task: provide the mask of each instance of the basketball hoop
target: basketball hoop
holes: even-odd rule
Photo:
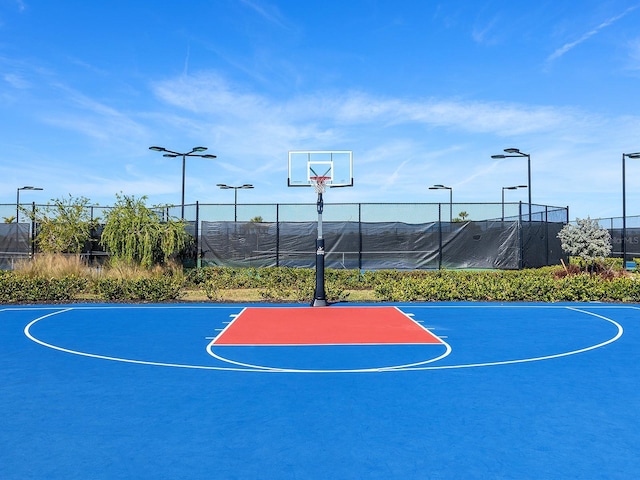
[[[325,176],[311,176],[310,179],[313,183],[313,186],[315,190],[318,194],[321,194],[325,192],[326,186],[326,182],[331,179],[331,177]]]
[[[318,216],[318,223],[316,243],[316,282],[313,301],[312,299],[311,306],[327,306],[324,278],[325,253],[325,241],[323,237],[322,222],[322,217],[324,205],[323,195],[327,187],[353,187],[352,151],[289,151],[288,166],[288,187],[313,187],[317,195],[316,207]]]

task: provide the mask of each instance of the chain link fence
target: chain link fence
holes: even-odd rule
[[[568,221],[568,208],[520,203],[416,203],[412,204],[366,203],[326,203],[323,214],[323,229],[327,250],[325,259],[327,267],[372,270],[384,268],[406,269],[471,268],[514,269],[556,264],[563,258],[557,233]],[[185,266],[281,266],[312,267],[315,263],[315,242],[317,231],[317,204],[196,204],[185,205],[185,219],[188,223],[187,230],[195,239],[195,248],[185,261]],[[18,258],[27,258],[35,252],[34,237],[38,227],[31,223],[22,223],[27,215],[21,214],[21,223],[5,223],[0,230],[0,269],[12,268]],[[94,261],[107,256],[99,244],[100,227],[82,254]],[[180,218],[181,206],[154,206],[161,219]],[[89,217],[99,223],[105,219],[110,206],[90,206]],[[15,205],[0,205],[0,215],[6,222],[17,212]],[[19,206],[24,210],[35,210],[47,206],[32,204]]]

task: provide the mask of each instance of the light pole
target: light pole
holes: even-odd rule
[[[445,190],[449,190],[450,204],[450,222],[451,224],[453,219],[452,210],[452,187],[447,186],[439,184],[437,184],[430,187],[428,188],[431,190],[440,190],[444,189]]]
[[[19,222],[19,215],[20,195],[20,191],[23,190],[28,190],[41,191],[44,189],[43,188],[31,186],[23,186],[25,187],[21,187],[17,188],[16,210],[16,224],[20,223]]]
[[[622,215],[623,219],[622,238],[623,269],[626,269],[626,204],[626,194],[625,161],[626,158],[635,159],[640,159],[640,152],[635,152],[637,153],[622,154]]]
[[[491,158],[496,159],[502,159],[507,158],[520,157],[527,158],[528,170],[528,181],[527,185],[528,189],[528,199],[529,221],[531,221],[532,215],[532,203],[531,180],[531,155],[522,152],[516,148],[507,148],[503,150],[507,155],[504,154],[492,155]]]
[[[245,184],[238,186],[232,186],[224,184],[218,184],[216,185],[222,189],[233,189],[234,191],[234,222],[237,222],[237,193],[239,189],[252,189],[255,187],[251,184]]]
[[[185,179],[186,157],[199,157],[209,159],[213,159],[217,158],[216,155],[206,154],[200,154],[200,152],[206,151],[208,147],[194,147],[191,151],[184,153],[177,152],[169,150],[163,147],[156,146],[152,146],[148,149],[159,152],[167,152],[162,156],[171,158],[182,157],[182,184],[181,207],[181,219],[184,220],[185,194]]]
[[[525,185],[516,185],[518,186],[514,186],[502,187],[502,221],[504,221],[505,213],[505,190],[516,190],[522,188],[527,188],[527,186]]]

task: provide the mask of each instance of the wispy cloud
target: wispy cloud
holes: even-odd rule
[[[640,38],[636,38],[628,43],[627,47],[629,51],[629,64],[628,68],[632,70],[640,70]]]
[[[4,81],[12,87],[18,89],[26,89],[30,87],[31,83],[23,77],[17,74],[12,73],[8,73],[2,76]]]
[[[631,6],[622,13],[616,16],[610,18],[601,23],[597,26],[583,35],[575,41],[567,43],[553,52],[547,59],[548,64],[561,57],[568,52],[597,34],[602,30],[610,26],[630,13],[638,7],[636,6]]]
[[[494,27],[499,21],[499,16],[494,16],[489,22],[482,26],[474,26],[472,32],[472,39],[477,43],[482,44],[486,44],[490,45],[496,43],[496,40],[491,35],[494,29]]]
[[[286,21],[280,12],[275,6],[262,3],[258,1],[254,0],[241,0],[241,3],[245,5],[257,13],[266,20],[271,23],[280,27],[287,28],[287,23]]]
[[[246,125],[253,124],[267,125],[271,132],[278,130],[283,133],[311,134],[307,129],[318,122],[328,120],[335,125],[365,125],[381,122],[385,125],[418,124],[431,127],[449,127],[475,133],[490,133],[503,136],[557,130],[568,124],[582,124],[587,120],[583,114],[568,108],[541,106],[527,106],[505,103],[442,99],[418,99],[378,97],[359,91],[352,91],[344,93],[328,92],[311,95],[294,97],[284,102],[275,102],[266,97],[236,89],[218,75],[200,75],[195,77],[184,77],[156,84],[154,88],[156,95],[165,102],[193,113],[207,113],[216,117],[225,118],[227,123],[234,119]],[[314,129],[314,134],[319,134],[326,129]]]

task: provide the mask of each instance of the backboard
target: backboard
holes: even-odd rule
[[[293,187],[311,187],[315,185],[317,177],[323,177],[324,184],[328,187],[348,187],[353,186],[353,156],[352,151],[290,151],[288,157],[288,186]]]

